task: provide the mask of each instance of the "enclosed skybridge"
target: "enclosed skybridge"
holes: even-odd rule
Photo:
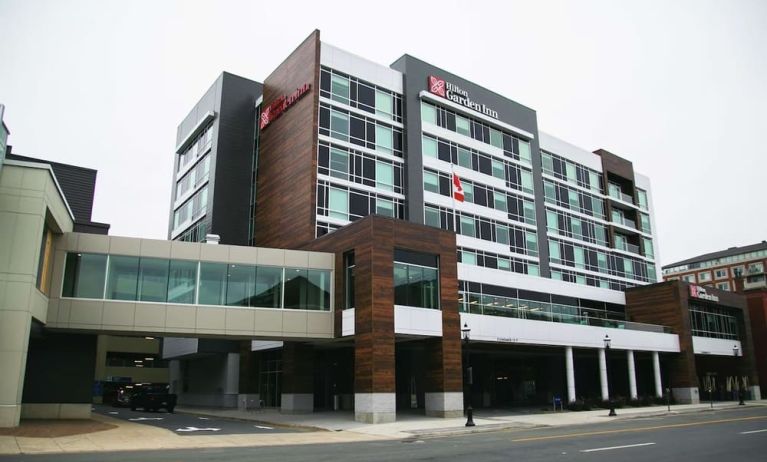
[[[73,331],[139,335],[265,339],[328,339],[333,337],[333,288],[334,255],[329,253],[194,243],[73,233],[65,233],[56,241],[53,275],[46,322],[46,328]]]

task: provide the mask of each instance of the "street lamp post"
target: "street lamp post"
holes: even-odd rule
[[[473,411],[471,403],[471,386],[473,383],[473,372],[470,363],[470,331],[471,331],[466,322],[461,330],[463,339],[466,347],[466,382],[465,389],[468,389],[468,395],[466,400],[467,404],[467,421],[465,425],[467,427],[471,427],[475,426],[473,419]]]
[[[736,375],[736,379],[738,383],[738,387],[739,405],[745,405],[744,398],[744,392],[742,380]],[[739,347],[736,343],[733,348],[734,356],[737,358],[739,355]],[[737,363],[736,365],[736,371],[737,369]]]
[[[616,416],[614,402],[612,393],[610,393],[610,386],[612,382],[611,375],[611,371],[607,364],[609,359],[609,353],[611,345],[611,341],[610,336],[606,334],[604,338],[604,344],[606,352],[605,367],[606,365],[608,380],[608,399],[610,408],[608,416]]]

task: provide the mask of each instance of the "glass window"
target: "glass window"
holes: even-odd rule
[[[579,198],[580,194],[578,192],[570,190],[568,193],[569,206],[571,210],[576,210],[576,211],[580,209],[580,205]]]
[[[503,212],[507,212],[507,197],[505,193],[499,192],[493,192],[494,202],[494,208]]]
[[[550,232],[557,233],[559,232],[558,223],[558,214],[554,211],[550,210],[546,210],[547,224],[547,228]]]
[[[436,158],[438,155],[438,142],[434,139],[429,137],[423,136],[422,139],[422,145],[423,155],[427,157],[431,157]]]
[[[331,136],[344,141],[348,141],[349,137],[349,116],[345,114],[332,110],[331,109],[330,120],[330,124]]]
[[[501,269],[507,271],[511,271],[511,263],[509,259],[505,258],[499,257],[497,261],[498,265],[498,269]]]
[[[348,78],[339,76],[335,74],[331,76],[331,99],[349,105],[349,82]]]
[[[523,203],[524,221],[529,224],[536,224],[535,208],[534,203],[526,200]]]
[[[256,278],[254,294],[250,306],[270,308],[281,308],[282,284],[282,267],[257,266],[256,269]]]
[[[457,150],[458,164],[463,167],[470,169],[472,168],[472,155],[470,151],[462,147],[458,147]]]
[[[549,256],[551,261],[558,264],[561,258],[560,253],[560,247],[558,242],[552,241],[548,241],[549,249]]]
[[[391,94],[376,90],[375,100],[376,114],[380,116],[391,118],[393,113],[393,98]]]
[[[328,200],[329,202],[329,216],[335,218],[344,220],[348,220],[348,192],[330,187]]]
[[[107,287],[106,298],[113,300],[136,300],[137,292],[138,271],[139,261],[139,257],[117,256],[112,255],[109,259],[109,263]]]
[[[571,230],[573,237],[580,239],[582,239],[583,235],[582,230],[582,224],[580,219],[573,217],[571,217]]]
[[[285,284],[284,307],[292,309],[318,310],[329,311],[330,298],[329,275],[328,271],[293,268],[285,268]]]
[[[580,268],[585,268],[585,260],[584,249],[580,247],[575,247],[573,248],[574,252],[574,255],[575,267]]]
[[[542,161],[542,168],[545,172],[550,173],[552,173],[554,169],[553,166],[553,158],[550,154],[543,152],[541,153]]]
[[[139,267],[138,288],[138,300],[142,301],[165,302],[167,298],[168,286],[169,261],[167,259],[147,258],[141,258]]]
[[[392,153],[392,128],[380,125],[375,125],[375,137],[376,149],[388,153]]]
[[[577,182],[577,178],[576,167],[575,165],[569,162],[568,161],[565,165],[566,169],[566,173],[567,181],[571,183],[575,183]]]
[[[331,148],[329,160],[330,174],[331,176],[343,179],[348,179],[348,152],[335,148]]]
[[[104,288],[107,260],[107,255],[80,253],[68,253],[66,259],[62,296],[65,297],[88,298],[101,299],[104,297]]]
[[[706,282],[711,281],[712,277],[711,276],[711,272],[709,271],[705,271],[707,272],[702,272],[698,273],[698,281],[701,282]]]
[[[198,303],[202,305],[226,305],[226,293],[227,265],[222,263],[218,263],[200,262],[200,278],[198,299]]]
[[[390,164],[378,161],[376,164],[376,187],[383,190],[392,191],[394,190],[394,169],[392,164]]]
[[[504,164],[500,161],[496,160],[492,160],[492,175],[496,178],[503,180],[505,180],[505,168]]]
[[[226,305],[231,306],[250,306],[250,300],[254,293],[256,267],[247,265],[237,265],[233,264],[228,266],[227,284]]]
[[[532,173],[526,170],[520,170],[521,178],[521,182],[522,190],[529,193],[533,193],[533,182]]]
[[[394,282],[395,300],[395,304],[402,305],[407,305],[408,268],[407,265],[394,262]]]
[[[465,217],[460,217],[460,234],[472,237],[475,237],[476,234],[475,229],[475,222],[473,218]]]
[[[503,149],[503,137],[501,132],[495,129],[491,128],[490,129],[490,144],[498,148]]]
[[[440,190],[439,189],[439,178],[437,174],[428,171],[424,171],[424,190],[432,192],[439,194]]]
[[[477,265],[476,256],[474,253],[470,252],[463,251],[462,253],[461,251],[461,257],[462,263],[472,265]]]
[[[654,257],[654,252],[652,242],[652,240],[646,238],[642,238],[643,244],[644,246],[645,256],[652,258]]]
[[[438,270],[435,268],[430,268],[395,262],[394,267],[395,301],[396,305],[410,306],[435,309],[439,309],[439,292],[438,288],[439,284]]]
[[[473,188],[473,184],[464,182],[461,182],[464,184],[462,184],[464,192],[464,197],[466,202],[474,203]]]
[[[529,164],[531,163],[530,145],[527,141],[519,140],[519,151],[520,159],[525,162]]]
[[[637,189],[637,191],[639,206],[644,209],[648,209],[648,206],[647,195],[645,191],[640,189]]]
[[[168,287],[167,300],[169,303],[190,304],[194,304],[195,291],[197,280],[197,268],[198,264],[196,261],[176,260],[171,260],[168,281]]]
[[[544,184],[544,194],[546,199],[551,202],[555,203],[557,202],[556,197],[556,191],[555,187],[552,183],[545,181]]]
[[[344,280],[346,294],[345,299],[345,304],[344,309],[348,309],[355,308],[355,268],[356,268],[354,252],[351,251],[344,254],[345,270],[345,282]]]
[[[394,217],[394,206],[392,201],[387,199],[381,198],[376,198],[376,214],[389,217]]]
[[[437,210],[426,206],[425,211],[425,224],[437,228],[441,228],[440,212]]]
[[[528,255],[537,256],[538,254],[537,235],[533,232],[525,232],[526,238],[526,249]]]
[[[599,192],[601,192],[600,182],[599,175],[595,172],[589,171],[589,181],[591,190]]]
[[[496,241],[499,243],[509,245],[509,231],[508,227],[500,225],[496,225]]]
[[[540,276],[539,267],[537,264],[529,263],[527,265],[527,274],[529,275],[536,276]]]
[[[469,120],[456,114],[456,132],[463,135],[471,136],[470,124]]]
[[[646,233],[651,233],[651,231],[649,215],[642,213],[640,213],[640,226],[642,231]]]
[[[600,218],[604,217],[603,205],[603,201],[601,199],[593,198],[592,199],[592,207],[593,215]]]
[[[437,111],[436,107],[426,103],[421,102],[421,113],[422,121],[437,125]]]
[[[608,267],[607,262],[607,256],[606,254],[601,252],[597,252],[597,257],[598,267],[601,273],[602,272],[606,272]]]

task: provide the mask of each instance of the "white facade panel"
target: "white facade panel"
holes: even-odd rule
[[[347,309],[342,311],[342,336],[349,336],[355,334],[355,309]]]
[[[723,356],[735,356],[734,348],[737,347],[737,351],[742,355],[742,346],[740,341],[728,339],[720,339],[696,336],[692,336],[693,350],[695,354]]]
[[[498,343],[515,343],[533,345],[565,346],[600,349],[604,347],[604,337],[609,334],[612,349],[641,351],[680,352],[679,341],[677,334],[672,334],[562,323],[461,313],[461,325],[467,324],[470,329],[471,340]]]
[[[568,159],[600,172],[602,172],[601,156],[598,155],[576,146],[539,130],[539,145],[541,149]]]
[[[441,310],[394,305],[394,321],[395,333],[400,334],[420,335],[429,336],[442,336],[442,314]]]
[[[351,75],[358,78],[401,94],[403,93],[403,78],[401,73],[395,70],[346,51],[335,47],[321,41],[320,64]]]

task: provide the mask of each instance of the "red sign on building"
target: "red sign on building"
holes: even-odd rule
[[[297,89],[289,95],[279,97],[279,98],[263,108],[261,112],[259,128],[262,130],[305,95],[311,89],[311,84],[307,83]]]
[[[446,87],[445,80],[431,75],[428,78],[428,83],[429,91],[434,94],[442,97],[446,97]]]

